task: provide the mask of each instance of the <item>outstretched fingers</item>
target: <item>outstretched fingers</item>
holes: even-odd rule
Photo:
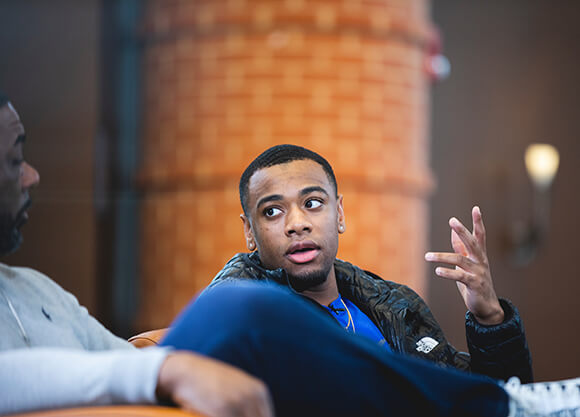
[[[472,209],[473,232],[470,232],[457,218],[453,217],[449,220],[449,224],[452,230],[451,242],[455,252],[460,253],[473,260],[486,262],[485,231],[481,214],[480,209],[476,206]]]
[[[439,276],[446,279],[452,280],[463,283],[463,284],[467,285],[469,280],[470,274],[464,270],[460,269],[454,269],[443,267],[437,267],[434,272]]]
[[[471,271],[475,265],[474,261],[458,253],[444,252],[429,252],[425,254],[425,258],[427,261],[448,264],[457,267],[461,268],[467,271]]]
[[[449,219],[449,225],[459,238],[465,247],[467,251],[468,255],[474,255],[477,250],[477,242],[475,238],[467,228],[457,219],[457,218],[453,217]]]
[[[460,254],[464,256],[468,256],[469,254],[466,247],[459,237],[457,233],[452,229],[451,230],[451,241],[452,247],[455,253]]]
[[[472,210],[473,234],[482,249],[485,250],[486,246],[486,233],[480,208],[478,206],[474,206]]]
[[[445,263],[455,267],[451,268],[439,266],[435,269],[435,273],[440,277],[461,282],[468,285],[473,276],[473,272],[477,265],[470,259],[458,253],[434,252],[429,252],[425,254],[425,259],[430,262]]]
[[[429,252],[425,254],[425,259],[430,262],[449,264],[449,267],[437,266],[435,270],[435,274],[443,278],[456,281],[462,297],[467,307],[481,324],[497,324],[503,322],[504,314],[494,289],[486,249],[486,234],[481,212],[478,206],[474,206],[472,210],[473,232],[469,231],[457,218],[453,217],[448,221],[451,228],[451,242],[454,252]]]

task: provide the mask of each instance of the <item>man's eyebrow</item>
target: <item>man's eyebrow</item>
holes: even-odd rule
[[[283,199],[283,196],[279,194],[274,194],[262,198],[258,201],[257,206],[258,208],[262,205],[268,202],[273,201],[279,201]]]
[[[304,196],[314,192],[320,192],[328,196],[328,192],[323,188],[319,186],[312,186],[304,188],[300,192],[300,196]],[[262,205],[268,202],[273,201],[279,201],[283,200],[283,196],[279,194],[273,194],[262,198],[258,201],[257,206],[258,208]]]
[[[24,143],[26,139],[26,135],[22,134],[21,133],[16,139],[14,143],[14,147],[15,146],[19,144]]]
[[[303,196],[315,192],[320,192],[326,195],[327,196],[329,196],[328,192],[323,188],[319,186],[312,186],[304,188],[300,191],[300,195]]]

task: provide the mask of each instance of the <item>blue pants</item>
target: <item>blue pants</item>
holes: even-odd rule
[[[504,417],[508,415],[508,398],[506,392],[493,379],[453,370],[443,369],[425,361],[392,353],[359,336],[347,333],[330,317],[305,300],[281,287],[254,283],[220,285],[204,293],[188,306],[176,320],[162,344],[200,353],[236,366],[263,380],[269,386],[277,416],[411,416]]]

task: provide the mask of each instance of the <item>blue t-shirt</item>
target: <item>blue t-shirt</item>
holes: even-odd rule
[[[367,338],[382,346],[388,351],[392,351],[389,345],[375,324],[357,307],[347,299],[342,298],[340,295],[337,299],[331,302],[328,306],[324,306],[331,314],[348,332],[357,334]]]

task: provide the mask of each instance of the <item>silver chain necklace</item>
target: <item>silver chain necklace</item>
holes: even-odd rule
[[[29,338],[23,326],[19,316],[13,306],[13,305],[3,289],[0,286],[0,293],[6,302],[12,315],[16,322],[19,328],[22,337],[27,347],[31,347],[30,339]]]

